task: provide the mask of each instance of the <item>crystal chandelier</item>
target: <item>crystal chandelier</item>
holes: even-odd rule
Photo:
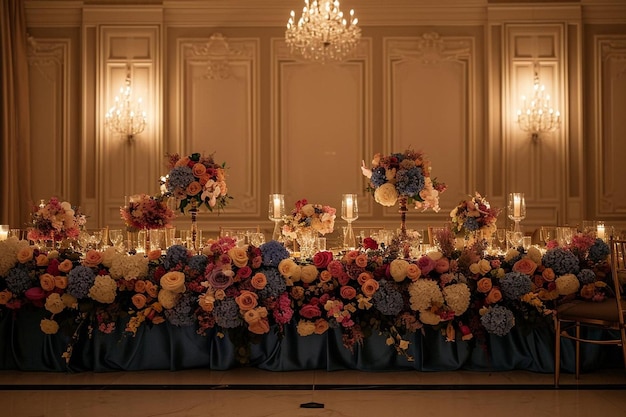
[[[529,100],[525,96],[521,96],[522,102],[522,108],[517,111],[517,121],[519,126],[523,131],[531,133],[531,137],[534,142],[538,141],[540,133],[551,132],[559,128],[560,124],[560,112],[553,109],[550,105],[550,95],[545,93],[545,86],[539,84],[538,70],[535,67],[533,90],[533,96]]]
[[[353,52],[361,36],[361,31],[357,26],[358,20],[354,15],[354,10],[350,10],[350,22],[345,19],[338,0],[313,0],[312,2],[305,0],[305,5],[300,18],[296,24],[294,11],[292,10],[289,19],[285,36],[286,42],[292,53],[300,56],[306,60],[321,63],[344,60]]]
[[[108,111],[105,116],[105,126],[112,132],[125,136],[128,141],[132,141],[136,135],[142,132],[146,126],[146,114],[142,109],[142,99],[138,98],[136,102],[133,101],[130,74],[130,68],[128,68],[125,83],[125,87],[120,88],[120,96],[116,96],[114,105]]]

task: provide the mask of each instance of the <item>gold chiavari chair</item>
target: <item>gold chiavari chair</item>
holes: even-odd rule
[[[601,345],[616,345],[621,346],[624,364],[626,368],[626,330],[625,326],[626,302],[623,297],[622,283],[626,283],[626,240],[617,240],[611,237],[610,242],[611,275],[615,298],[608,298],[603,301],[599,302],[577,300],[564,303],[558,306],[555,317],[555,331],[556,335],[554,373],[555,387],[559,385],[561,350],[561,338],[567,338],[575,341],[575,375],[578,380],[580,376],[580,343],[589,343]],[[581,327],[599,328],[619,333],[619,337],[615,337],[608,339],[591,339],[581,333]],[[569,329],[574,329],[574,333],[569,332]]]

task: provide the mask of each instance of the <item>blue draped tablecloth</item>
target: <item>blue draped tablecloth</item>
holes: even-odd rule
[[[368,337],[351,351],[343,346],[341,332],[334,328],[321,335],[299,336],[293,324],[285,326],[284,335],[279,336],[275,329],[248,344],[248,363],[241,365],[238,349],[228,336],[212,329],[204,335],[197,335],[195,326],[177,327],[167,322],[153,326],[141,326],[134,337],[124,331],[126,318],[119,320],[115,331],[109,334],[93,331],[86,324],[79,329],[68,362],[63,356],[73,338],[61,331],[54,335],[47,335],[40,331],[39,324],[45,313],[41,310],[23,310],[14,315],[4,315],[0,321],[0,368],[28,371],[91,371],[180,370],[198,368],[226,370],[242,366],[251,366],[270,371],[287,371],[321,369],[329,371],[351,369],[366,371],[451,371],[458,370],[491,371],[525,370],[544,373],[554,372],[554,331],[547,327],[537,327],[526,333],[517,326],[505,337],[489,335],[486,346],[470,341],[446,342],[441,333],[431,329],[409,335],[410,346],[407,352],[415,359],[410,361],[385,343],[386,336],[375,334]],[[617,347],[582,344],[582,372],[600,368],[615,368],[623,366],[620,351]],[[562,343],[562,372],[574,372],[574,344],[565,339]]]

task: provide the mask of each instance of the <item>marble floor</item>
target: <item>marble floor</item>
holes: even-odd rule
[[[0,416],[5,417],[127,417],[230,416],[279,417],[334,416],[338,417],[435,416],[491,417],[506,416],[558,417],[599,416],[605,417],[626,416],[626,373],[622,368],[584,373],[577,382],[572,374],[563,374],[560,389],[553,388],[552,375],[522,371],[502,372],[403,372],[317,371],[273,372],[247,368],[226,371],[192,370],[171,372],[167,371],[151,371],[72,374],[6,371],[0,371]]]

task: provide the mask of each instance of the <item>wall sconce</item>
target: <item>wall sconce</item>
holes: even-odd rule
[[[128,64],[125,86],[120,88],[120,96],[116,96],[114,105],[108,111],[105,116],[105,125],[111,132],[123,136],[130,142],[134,141],[134,136],[142,132],[146,126],[146,114],[142,108],[142,99],[138,98],[136,102],[133,99],[133,94],[131,84],[131,68]]]
[[[560,112],[553,109],[550,105],[550,95],[545,93],[545,86],[539,83],[538,66],[535,62],[534,71],[533,93],[530,99],[523,95],[521,96],[522,102],[522,108],[517,111],[517,122],[521,130],[530,133],[534,144],[538,141],[540,134],[547,132],[552,132],[560,127]]]

